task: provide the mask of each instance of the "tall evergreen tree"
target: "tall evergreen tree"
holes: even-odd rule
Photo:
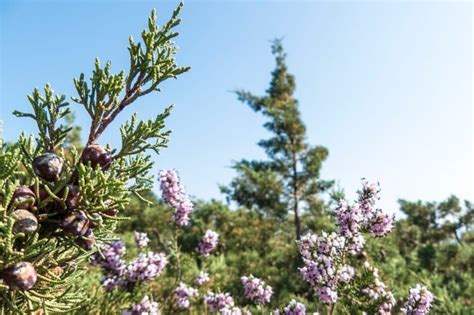
[[[229,186],[221,187],[222,191],[227,194],[228,199],[234,201],[240,205],[257,211],[263,215],[273,216],[280,219],[286,218],[289,212],[293,213],[297,240],[301,234],[301,212],[309,209],[320,214],[323,210],[323,203],[318,195],[332,186],[333,182],[320,180],[320,171],[323,161],[328,157],[328,150],[322,146],[311,146],[306,140],[306,128],[302,120],[298,107],[298,103],[293,94],[295,90],[295,78],[288,71],[285,61],[286,55],[280,40],[275,40],[272,45],[272,52],[276,60],[276,67],[272,74],[272,80],[265,96],[256,96],[249,92],[241,90],[236,92],[239,100],[246,104],[256,112],[260,112],[268,119],[263,126],[272,133],[272,137],[259,141],[259,146],[264,149],[268,157],[266,161],[245,160],[235,163],[233,167],[237,170],[238,176],[232,180]]]

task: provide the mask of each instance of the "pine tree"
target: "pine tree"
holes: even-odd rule
[[[253,110],[260,113],[269,120],[263,126],[273,134],[271,138],[259,141],[259,146],[263,148],[268,156],[268,160],[262,161],[253,161],[243,160],[232,166],[238,171],[238,176],[234,178],[228,187],[221,187],[222,191],[227,194],[228,198],[247,208],[254,209],[260,213],[282,219],[286,218],[289,211],[293,212],[296,236],[299,240],[301,233],[301,212],[308,209],[318,214],[322,214],[323,204],[318,195],[332,186],[333,182],[320,180],[320,173],[322,162],[328,157],[328,150],[321,146],[311,146],[306,140],[306,128],[302,120],[298,107],[298,102],[293,95],[295,90],[295,77],[289,73],[285,61],[286,55],[280,40],[274,40],[272,50],[276,60],[276,67],[272,74],[272,80],[265,96],[256,96],[249,92],[241,90],[236,92],[239,100],[247,105]]]
[[[150,150],[157,153],[167,145],[169,131],[165,129],[165,120],[169,116],[172,105],[154,119],[139,122],[135,115],[120,128],[122,146],[116,149],[99,144],[100,136],[123,110],[145,94],[158,91],[162,82],[188,71],[189,67],[178,67],[174,59],[177,49],[172,39],[178,35],[174,28],[181,22],[178,17],[182,4],[173,12],[171,19],[160,28],[156,23],[156,14],[154,9],[148,21],[148,28],[142,32],[141,43],[129,38],[130,67],[128,72],[112,73],[110,61],[103,66],[96,60],[92,77],[88,81],[82,73],[74,82],[78,96],[71,99],[87,111],[91,119],[90,132],[85,147],[79,143],[77,128],[69,127],[71,111],[65,95],[57,95],[48,84],[42,93],[36,88],[28,98],[33,110],[31,113],[13,112],[18,117],[32,118],[39,129],[37,136],[26,137],[23,133],[15,144],[0,143],[0,314],[51,313],[69,313],[78,308],[87,300],[89,294],[78,287],[79,280],[86,270],[90,256],[100,250],[99,241],[108,242],[113,235],[116,223],[125,219],[117,216],[118,210],[126,206],[132,194],[143,200],[155,181],[149,173],[152,165]]]
[[[474,208],[471,202],[464,200],[464,207],[456,196],[452,195],[443,202],[421,202],[423,201],[412,202],[404,200],[399,200],[400,206],[400,211],[405,214],[406,218],[399,223],[398,235],[397,240],[401,252],[408,260],[412,258],[407,254],[416,252],[416,259],[420,262],[423,267],[431,270],[435,268],[437,252],[441,244],[446,243],[457,243],[462,247],[469,243],[469,240],[464,239],[472,229],[474,225]]]

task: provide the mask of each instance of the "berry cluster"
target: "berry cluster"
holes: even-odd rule
[[[64,170],[64,159],[55,153],[48,152],[37,156],[32,160],[31,166],[38,179],[32,186],[20,185],[14,189],[8,208],[11,212],[11,216],[14,220],[13,233],[31,235],[38,233],[39,238],[54,232],[57,237],[64,237],[73,239],[76,245],[83,249],[88,251],[92,249],[96,243],[96,238],[93,231],[94,225],[90,217],[95,216],[96,220],[102,213],[90,213],[85,204],[81,203],[81,193],[76,172],[69,177]],[[29,290],[33,288],[37,280],[37,272],[33,264],[27,261],[21,261],[0,271],[0,275],[4,282],[13,290]],[[108,168],[112,161],[110,153],[97,143],[86,147],[79,162],[84,165],[100,165],[104,170]]]

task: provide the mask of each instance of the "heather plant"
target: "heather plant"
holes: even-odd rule
[[[306,314],[306,308],[303,304],[298,302],[293,299],[290,302],[287,306],[284,307],[284,314],[287,315],[302,315]]]
[[[401,310],[405,314],[410,314],[408,315],[417,314],[421,315],[428,314],[430,310],[433,299],[433,294],[424,286],[417,284],[415,288],[410,289],[409,295],[406,302]]]
[[[207,230],[204,235],[202,240],[199,243],[197,249],[198,253],[203,256],[207,256],[215,249],[218,244],[218,240],[219,236],[216,232],[211,230]]]
[[[336,219],[337,231],[330,234],[323,232],[319,235],[309,232],[298,241],[299,250],[305,264],[300,269],[301,276],[316,293],[320,301],[327,305],[329,314],[333,314],[337,306],[338,310],[351,313],[362,311],[372,314],[392,314],[395,310],[397,302],[393,294],[383,281],[378,270],[364,251],[365,241],[365,235],[379,238],[386,236],[394,227],[394,217],[375,207],[379,192],[378,186],[364,181],[363,187],[358,193],[358,198],[355,204],[351,205],[343,199],[339,201],[336,211]],[[410,314],[428,314],[434,296],[425,287],[421,288],[418,284],[414,289],[411,289],[407,304],[401,310]]]
[[[388,235],[395,226],[393,216],[375,207],[379,192],[378,185],[370,185],[364,181],[356,203],[352,205],[341,199],[336,209],[337,227],[335,232],[317,235],[309,232],[296,242],[303,261],[303,266],[299,269],[302,279],[309,284],[317,299],[324,305],[306,305],[293,299],[285,302],[279,301],[271,305],[274,289],[263,280],[250,274],[241,276],[240,281],[231,283],[234,289],[233,294],[213,280],[220,275],[207,273],[211,268],[200,260],[208,261],[219,257],[211,257],[210,253],[215,250],[218,234],[210,229],[206,230],[198,243],[197,250],[186,252],[181,250],[179,237],[173,237],[166,251],[173,267],[167,268],[173,281],[159,281],[162,288],[168,286],[160,295],[153,294],[159,299],[158,309],[167,314],[192,311],[225,314],[273,313],[296,314],[305,314],[308,307],[328,314],[363,312],[370,314],[392,314],[397,310],[410,314],[428,314],[434,299],[433,294],[425,287],[418,285],[412,289],[403,305],[401,300],[397,301],[376,267],[377,262],[372,260],[364,250],[367,235],[378,240]],[[111,263],[107,260],[102,264],[105,276],[102,285],[114,297],[105,299],[120,304],[112,304],[116,308],[123,308],[129,304],[132,309],[138,307],[135,296],[151,296],[146,282],[152,281],[163,270],[167,261],[163,253],[163,263],[148,270],[149,263],[141,263],[142,269],[131,268],[137,273],[133,287],[127,279],[129,267],[121,258],[125,251],[118,240],[113,251]],[[176,215],[181,209],[180,204],[169,201],[180,199],[189,201],[177,174],[174,170],[172,180],[162,177],[168,185],[162,185],[163,199],[172,210],[168,217],[168,222],[174,222],[173,230],[179,233],[188,234],[192,231],[176,222]],[[111,291],[108,282],[110,269],[109,265],[117,265],[119,271],[111,275],[121,275],[124,279],[114,282]],[[196,265],[194,270],[200,269],[198,274],[184,269],[183,261],[185,256],[192,256]],[[147,235],[134,231],[136,247],[143,251],[142,241],[149,239]],[[192,213],[188,213],[189,225],[195,222]],[[128,295],[126,299],[116,297]],[[171,191],[169,187],[179,187]],[[161,174],[171,172],[162,170]],[[120,286],[120,290],[112,290]]]
[[[182,282],[181,282],[177,288],[175,290],[177,307],[180,309],[185,309],[189,308],[190,304],[190,299],[199,295],[198,290],[187,285]]]
[[[71,99],[87,111],[91,120],[87,141],[84,146],[76,146],[73,140],[78,132],[64,123],[72,112],[65,96],[56,94],[48,84],[42,92],[36,88],[28,98],[33,110],[29,113],[13,112],[18,117],[32,118],[38,128],[37,137],[21,135],[17,143],[0,145],[0,308],[3,313],[66,313],[78,308],[91,296],[77,285],[86,270],[88,258],[95,253],[104,258],[112,258],[112,251],[119,256],[108,262],[110,269],[117,273],[121,267],[120,257],[121,245],[109,242],[117,223],[125,219],[116,215],[128,204],[131,195],[144,199],[143,195],[152,187],[153,180],[149,172],[153,164],[148,151],[158,152],[167,144],[169,133],[165,128],[165,120],[171,112],[171,105],[154,119],[139,122],[135,114],[120,128],[121,146],[114,148],[99,143],[100,137],[122,111],[143,96],[159,90],[162,83],[187,71],[189,67],[178,67],[174,59],[177,48],[172,40],[179,34],[174,29],[179,23],[180,4],[168,22],[161,27],[156,24],[156,14],[153,10],[146,28],[141,35],[141,42],[136,42],[130,36],[129,45],[130,64],[128,70],[114,74],[108,61],[103,67],[97,58],[90,80],[82,74],[73,82],[78,95]],[[162,254],[149,253],[138,258],[136,262],[125,267],[127,284],[142,280],[143,268],[148,271],[146,279],[152,278],[167,261]],[[156,304],[145,298],[133,308],[154,308]],[[142,246],[146,242],[141,238]]]
[[[150,301],[149,297],[145,296],[139,303],[133,303],[131,309],[127,310],[122,313],[124,315],[147,314],[154,315],[154,314],[158,314],[159,310],[158,308],[158,304],[159,303]]]
[[[92,258],[91,264],[100,268],[103,274],[100,280],[101,286],[106,294],[100,295],[98,303],[100,306],[101,313],[106,313],[112,310],[123,310],[125,314],[130,309],[132,314],[140,314],[140,308],[144,313],[146,308],[151,308],[157,312],[161,305],[156,301],[150,302],[150,296],[146,294],[146,286],[161,275],[168,264],[168,256],[162,252],[157,253],[152,251],[143,244],[143,240],[148,238],[146,234],[136,232],[135,245],[138,250],[138,255],[126,258],[127,247],[122,240],[115,240],[108,243],[103,243],[99,245],[101,252],[94,255]],[[136,300],[141,297],[144,300]],[[150,305],[146,307],[143,305]]]
[[[92,261],[92,265],[99,265],[102,272],[101,285],[105,293],[95,302],[101,306],[102,313],[110,309],[123,310],[123,314],[142,314],[148,309],[149,314],[185,312],[192,309],[203,311],[208,308],[210,312],[219,312],[223,314],[239,314],[244,311],[235,305],[232,297],[227,293],[212,293],[208,284],[211,280],[209,275],[205,270],[207,263],[201,263],[199,268],[193,268],[200,273],[192,273],[193,278],[189,277],[190,273],[185,267],[185,260],[192,258],[196,259],[209,260],[219,241],[219,234],[209,229],[204,232],[194,251],[187,254],[181,250],[180,235],[187,233],[187,228],[190,224],[193,205],[186,193],[176,170],[162,170],[160,174],[160,184],[163,202],[172,210],[160,218],[172,224],[173,233],[169,234],[169,240],[162,239],[161,246],[163,253],[155,253],[147,248],[150,239],[146,233],[134,231],[135,248],[139,256],[126,261],[125,256],[126,250],[123,241],[118,239],[102,246],[102,255],[97,254]],[[152,282],[167,271],[169,281],[160,282],[160,294],[152,294]],[[157,299],[151,307],[149,296],[155,296]],[[137,296],[144,296],[145,300],[137,301]],[[182,218],[186,217],[185,224]]]
[[[263,305],[269,303],[274,290],[262,280],[253,276],[254,275],[250,275],[241,277],[241,281],[244,288],[244,294],[246,298],[259,304]]]

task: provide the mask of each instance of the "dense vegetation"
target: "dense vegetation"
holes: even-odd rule
[[[245,208],[231,209],[226,205],[216,201],[197,201],[190,225],[185,231],[181,241],[186,271],[183,278],[185,282],[192,283],[203,264],[212,278],[210,287],[218,287],[224,292],[230,292],[239,306],[248,303],[243,296],[243,290],[240,284],[240,275],[251,273],[264,279],[273,287],[275,292],[270,309],[275,309],[294,298],[306,305],[308,310],[321,312],[324,308],[301,278],[297,269],[303,264],[298,257],[297,248],[294,238],[294,223],[291,217],[286,220],[276,223],[274,218],[263,217],[254,211]],[[468,224],[469,231],[463,230],[459,243],[446,224],[439,223],[447,212],[455,213],[461,210],[460,203],[454,196],[440,203],[418,201],[414,202],[400,201],[403,219],[399,218],[391,235],[381,240],[369,241],[366,247],[366,255],[372,258],[378,268],[383,272],[385,280],[396,296],[404,297],[413,283],[418,282],[427,285],[436,297],[433,307],[433,314],[471,314],[473,309],[474,283],[474,234],[472,230],[472,223]],[[170,216],[169,209],[154,196],[149,196],[157,203],[151,207],[136,199],[126,211],[126,215],[131,216],[131,221],[120,224],[118,234],[133,248],[133,231],[144,231],[150,236],[150,247],[155,249],[164,247],[160,240],[165,239],[173,233],[172,227],[165,218]],[[194,256],[195,248],[207,227],[219,233],[221,242],[213,256],[204,260]],[[169,272],[160,278],[157,283],[143,290],[151,292],[155,296],[160,296],[164,287],[172,283],[173,273]],[[302,220],[305,230],[315,225],[315,218],[307,214]],[[99,271],[95,269],[95,281],[86,280],[95,290],[98,285]],[[463,211],[472,215],[473,207],[467,204]],[[332,211],[325,220],[330,222],[335,219]],[[437,238],[431,238],[430,233],[437,233],[444,230]],[[102,303],[101,295],[96,301],[96,307]],[[140,216],[133,215],[138,211]]]
[[[265,96],[257,96],[247,91],[236,91],[238,99],[267,118],[264,126],[273,136],[260,142],[269,159],[261,161],[243,159],[235,164],[236,176],[222,191],[229,203],[189,198],[175,170],[163,170],[154,178],[149,173],[152,163],[151,151],[157,153],[167,145],[169,132],[164,129],[171,107],[154,119],[138,123],[135,117],[121,127],[122,147],[114,149],[98,144],[101,134],[121,111],[140,97],[159,90],[160,83],[189,70],[175,66],[176,48],[171,40],[177,36],[175,29],[181,4],[161,29],[156,24],[153,12],[140,44],[130,40],[130,70],[113,76],[109,62],[104,68],[97,61],[90,83],[82,75],[74,81],[78,95],[74,100],[90,114],[91,126],[86,143],[82,144],[79,127],[75,127],[65,96],[56,95],[48,85],[42,94],[36,89],[29,98],[34,113],[15,113],[20,116],[34,119],[38,126],[37,138],[20,137],[19,142],[2,144],[0,154],[0,274],[1,314],[29,313],[124,314],[199,314],[203,313],[238,314],[302,314],[316,312],[323,314],[387,314],[402,312],[414,314],[470,314],[474,312],[474,206],[451,195],[441,202],[399,200],[400,214],[395,218],[375,207],[382,188],[363,180],[355,202],[344,200],[344,193],[335,189],[333,181],[320,179],[320,171],[329,155],[328,149],[308,143],[303,122],[294,93],[296,80],[288,71],[282,41],[272,43],[276,66]],[[160,188],[161,196],[152,193],[152,186]]]

